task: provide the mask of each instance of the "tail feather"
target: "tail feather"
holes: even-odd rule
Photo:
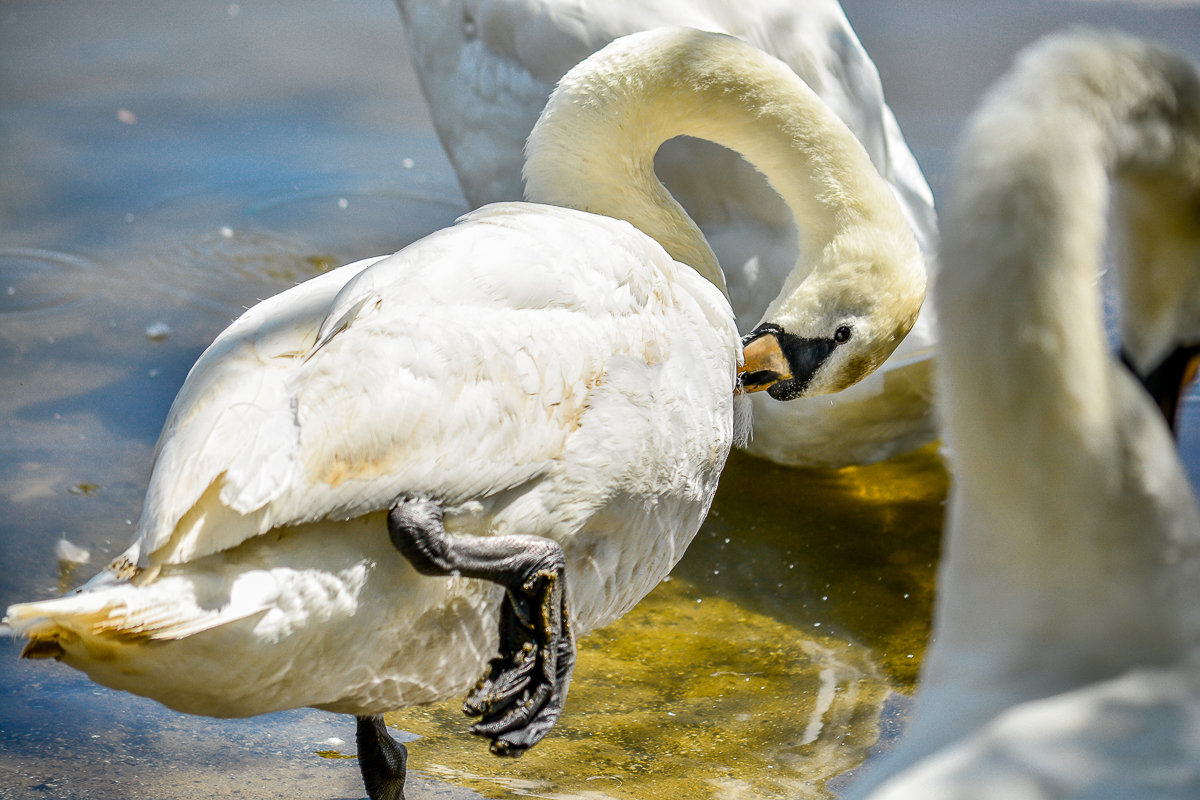
[[[105,585],[92,591],[83,591],[49,600],[18,604],[8,607],[4,621],[14,636],[29,638],[21,657],[32,658],[61,658],[65,645],[80,640],[104,640],[112,644],[131,644],[138,641],[162,641],[175,640],[268,611],[270,604],[228,605],[212,609],[202,608],[189,594],[170,592],[145,592],[126,582]]]

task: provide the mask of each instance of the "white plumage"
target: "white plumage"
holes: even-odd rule
[[[1108,353],[1098,283],[1109,219],[1121,261],[1122,335],[1129,362],[1146,378],[1177,349],[1200,345],[1200,83],[1195,68],[1180,57],[1121,35],[1076,32],[1049,39],[1028,51],[975,115],[960,150],[952,197],[944,216],[944,271],[937,308],[945,333],[939,374],[954,482],[939,578],[932,644],[925,657],[910,725],[897,745],[849,796],[885,800],[971,798],[1196,798],[1200,791],[1200,513],[1161,413],[1129,372]]]
[[[414,62],[438,132],[471,205],[522,198],[522,148],[555,82],[573,65],[616,37],[659,26],[682,25],[734,35],[783,60],[856,135],[896,198],[933,271],[937,224],[931,192],[883,95],[879,75],[836,0],[694,0],[650,3],[613,0],[397,0]],[[834,466],[875,461],[925,445],[936,436],[931,382],[935,336],[933,315],[927,309],[892,357],[875,374],[834,397],[780,403],[761,395],[754,398],[754,434],[747,447],[752,452],[784,464]],[[743,334],[756,326],[797,262],[797,231],[821,222],[794,216],[758,174],[734,153],[694,139],[666,142],[655,162],[658,174],[703,230],[725,273],[730,299]],[[801,246],[800,259],[815,257]]]
[[[682,554],[708,508],[733,434],[733,390],[738,340],[727,305],[716,288],[624,222],[564,209],[508,204],[490,206],[388,258],[350,264],[262,302],[221,334],[193,368],[164,428],[137,540],[123,560],[141,571],[131,582],[113,584],[107,572],[77,595],[9,610],[9,624],[35,639],[52,635],[64,650],[63,660],[109,686],[151,696],[183,711],[239,716],[304,705],[363,714],[465,692],[495,648],[496,587],[462,579],[430,580],[414,573],[390,542],[380,514],[401,496],[435,497],[447,507],[447,527],[460,532],[539,534],[562,541],[573,569],[572,604],[579,632],[613,620],[653,587]]]
[[[245,715],[305,705],[364,716],[465,692],[497,648],[498,586],[460,577],[421,578],[395,549],[384,517],[398,501],[429,500],[443,512],[446,530],[465,538],[521,534],[555,539],[565,552],[571,625],[580,633],[614,619],[651,590],[681,556],[708,509],[737,427],[735,385],[741,345],[710,249],[646,169],[641,184],[616,177],[611,162],[586,157],[611,146],[619,166],[649,161],[658,145],[618,121],[641,115],[745,148],[782,192],[825,220],[823,258],[798,269],[769,316],[803,373],[788,378],[801,396],[849,386],[887,358],[910,327],[924,296],[921,257],[896,204],[851,134],[786,66],[729,37],[672,29],[626,37],[571,71],[545,110],[528,161],[565,206],[605,205],[609,216],[547,205],[508,203],[487,206],[392,256],[352,264],[308,281],[252,308],[218,337],[189,373],[162,432],[137,537],[128,551],[74,595],[9,607],[7,624],[30,639],[27,654],[58,657],[104,684],[149,696],[181,710],[216,715]],[[665,247],[619,216],[660,231]],[[601,103],[600,123],[578,126]]]

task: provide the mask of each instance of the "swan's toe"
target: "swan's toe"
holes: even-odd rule
[[[500,612],[500,652],[463,704],[467,715],[482,717],[471,731],[492,740],[491,750],[496,754],[517,756],[542,739],[561,714],[575,661],[575,646],[566,608],[565,559],[561,546],[551,539],[528,535],[481,536],[448,534],[443,528],[441,508],[431,500],[400,500],[388,514],[388,530],[393,543],[419,573],[434,576],[454,574],[497,582],[506,589]]]
[[[490,662],[489,667],[464,703],[464,713],[482,718],[470,729],[475,734],[492,740],[491,751],[498,755],[519,756],[542,739],[551,729],[562,712],[575,662],[575,643],[567,615],[561,571],[541,573],[524,587],[532,590],[528,596],[509,591],[501,608],[501,656]]]

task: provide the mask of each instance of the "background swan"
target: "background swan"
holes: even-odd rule
[[[823,259],[799,269],[767,313],[774,372],[754,367],[745,381],[799,397],[849,386],[885,359],[912,324],[924,295],[921,255],[892,196],[851,134],[787,67],[732,37],[665,29],[617,41],[566,77],[532,135],[528,163],[532,194],[566,206],[493,204],[393,255],[344,266],[256,305],[219,336],[192,369],[164,427],[137,537],[130,548],[80,591],[55,600],[11,606],[5,621],[30,640],[26,655],[57,657],[106,685],[149,696],[183,711],[234,717],[305,705],[358,715],[360,762],[372,798],[395,797],[402,791],[405,752],[386,735],[380,712],[465,692],[497,648],[496,617],[501,614],[501,667],[534,680],[509,708],[502,678],[470,696],[496,751],[517,754],[538,741],[558,716],[570,676],[571,636],[617,618],[655,585],[682,554],[706,512],[734,434],[734,387],[740,344],[713,255],[696,229],[654,179],[649,164],[660,140],[684,132],[738,145],[800,212],[826,220]],[[496,569],[480,567],[484,556],[506,562]],[[563,595],[562,552],[571,585]],[[505,581],[505,592],[474,577]],[[596,163],[578,153],[611,155]]]
[[[1107,351],[1098,285],[1109,204],[1121,261],[1122,337],[1129,361],[1142,376],[1183,360],[1171,357],[1178,346],[1194,353],[1200,333],[1200,80],[1194,67],[1178,56],[1121,35],[1073,32],[1031,47],[975,115],[959,152],[952,199],[943,218],[945,271],[937,307],[944,333],[939,376],[955,483],[948,512],[932,643],[926,654],[911,723],[894,751],[851,794],[876,799],[975,797],[1116,797],[1195,798],[1200,791],[1200,516],[1162,416],[1136,381]]]
[[[733,3],[722,0],[654,3],[575,0],[397,0],[415,67],[440,137],[470,205],[522,198],[523,145],[555,82],[572,66],[617,36],[664,25],[682,25],[736,35],[787,63],[853,131],[896,196],[933,270],[936,229],[932,195],[883,95],[878,73],[836,0],[755,0]],[[785,405],[757,397],[750,451],[784,464],[836,466],[874,461],[918,447],[934,439],[930,359],[935,339],[932,315],[926,310],[906,339],[879,372],[833,398],[800,400]],[[758,324],[797,260],[796,223],[803,229],[810,220],[794,221],[786,206],[755,171],[734,154],[705,142],[688,141],[666,143],[657,160],[657,172],[703,230],[725,272],[731,301],[743,334]]]

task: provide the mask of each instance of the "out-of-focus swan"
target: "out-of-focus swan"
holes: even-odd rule
[[[1123,36],[1079,31],[1050,38],[1027,52],[974,116],[959,155],[951,201],[943,212],[944,272],[937,309],[943,332],[939,380],[954,478],[931,645],[923,666],[911,723],[895,749],[851,795],[879,800],[970,798],[1200,798],[1200,514],[1162,416],[1134,378],[1107,350],[1098,284],[1110,205],[1120,265],[1122,337],[1127,363],[1150,384],[1176,396],[1200,335],[1200,80],[1191,63],[1156,47]]]
[[[836,0],[670,0],[652,3],[614,0],[397,0],[413,61],[438,132],[470,205],[522,198],[522,147],[555,82],[573,65],[618,36],[665,25],[683,25],[735,35],[786,62],[852,130],[894,192],[932,268],[937,228],[932,195],[883,95],[879,75]],[[925,310],[909,335],[877,373],[837,396],[782,404],[760,395],[756,400],[750,451],[784,464],[834,466],[875,461],[922,446],[936,436],[932,407],[933,317]],[[820,221],[794,217],[761,177],[735,154],[705,142],[682,140],[666,143],[657,159],[657,172],[705,233],[726,275],[731,302],[744,334],[758,324],[797,260],[796,225],[802,230]]]
[[[555,205],[492,204],[392,256],[345,266],[256,305],[219,336],[190,372],[161,435],[138,535],[129,550],[79,591],[59,599],[11,606],[6,622],[30,640],[25,655],[56,657],[103,683],[194,713],[237,716],[307,705],[359,716],[360,764],[372,799],[401,796],[406,752],[387,735],[379,713],[464,692],[488,669],[466,704],[496,753],[519,754],[545,735],[562,710],[574,657],[573,636],[617,618],[656,585],[683,553],[707,511],[735,431],[735,384],[741,346],[714,257],[697,230],[655,179],[649,164],[660,141],[680,133],[708,136],[744,151],[803,213],[826,216],[825,260],[799,271],[767,316],[772,325],[749,345],[743,383],[788,397],[836,390],[856,381],[887,357],[916,317],[924,292],[920,253],[893,198],[852,136],[786,66],[734,38],[673,28],[619,40],[565,77],[530,140],[530,193]]]

